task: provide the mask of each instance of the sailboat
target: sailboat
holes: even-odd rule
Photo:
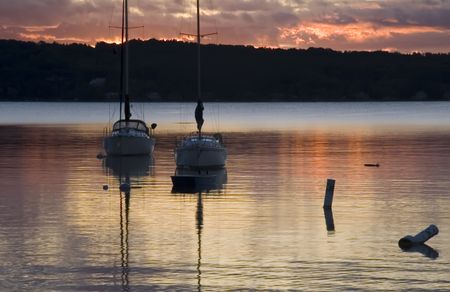
[[[200,27],[200,7],[199,0],[197,0],[197,34],[195,35],[197,40],[197,91],[198,99],[195,111],[195,117],[197,124],[197,132],[183,138],[175,150],[175,160],[178,168],[192,168],[196,169],[211,168],[220,168],[225,166],[227,157],[227,153],[221,134],[208,135],[202,134],[202,127],[204,122],[203,115],[204,106],[202,101],[201,78],[201,68],[200,64],[201,56],[200,52],[201,46],[201,38],[210,34],[201,34]]]
[[[143,120],[135,119],[131,119],[129,88],[129,44],[128,33],[129,29],[128,20],[128,0],[123,0],[122,13],[122,18],[121,59],[121,65],[120,98],[120,115],[119,120],[115,122],[110,133],[104,139],[103,144],[107,155],[151,155],[154,149],[155,139],[153,136],[153,132],[157,124],[152,124],[150,130]],[[122,117],[122,107],[124,117]]]

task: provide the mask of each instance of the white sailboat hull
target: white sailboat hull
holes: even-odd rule
[[[227,154],[225,148],[214,148],[197,146],[189,147],[180,147],[176,149],[175,158],[177,167],[186,168],[215,168],[224,167],[226,162]]]
[[[148,155],[152,154],[154,149],[155,143],[155,139],[150,137],[136,136],[127,136],[117,135],[115,136],[109,136],[104,138],[104,148],[107,155],[117,156],[140,155]]]

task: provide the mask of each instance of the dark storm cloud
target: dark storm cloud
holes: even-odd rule
[[[423,1],[395,0],[386,2],[381,1],[377,2],[378,8],[367,8],[365,9],[351,6],[345,9],[345,13],[350,14],[361,20],[366,20],[381,25],[393,26],[408,25],[415,25],[450,28],[450,1],[439,1],[433,0]]]
[[[297,24],[299,20],[299,18],[295,15],[291,13],[287,12],[278,12],[272,14],[272,17],[276,25],[288,25]]]
[[[3,25],[49,25],[55,21],[55,15],[60,15],[70,1],[66,0],[59,1],[55,0],[45,0],[41,1],[31,0],[25,0],[21,1],[0,1],[0,20]],[[53,8],[52,13],[49,13],[50,8]]]
[[[0,31],[0,37],[5,38],[12,38],[30,40],[58,41],[69,42],[75,41],[80,42],[89,42],[94,40],[103,33],[108,32],[108,18],[104,12],[113,10],[112,1],[104,0],[89,1],[77,0],[21,0],[19,1],[0,1],[0,22],[4,30]],[[12,37],[4,31],[15,31],[16,35]],[[99,28],[103,26],[103,31]]]
[[[0,1],[0,21],[2,25],[20,25],[25,26],[52,25],[61,21],[78,17],[83,21],[83,16],[87,17],[101,13],[106,10],[110,10],[112,1],[104,0],[89,1],[61,0],[22,0],[18,1]]]

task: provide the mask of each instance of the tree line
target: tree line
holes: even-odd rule
[[[201,50],[202,88],[204,100],[225,101],[392,101],[427,100],[450,100],[450,54],[413,53],[406,54],[377,51],[372,52],[350,51],[341,52],[322,48],[296,49],[275,49],[228,45],[203,45]],[[39,42],[25,42],[13,40],[0,40],[0,100],[39,100],[84,101],[117,100],[120,86],[120,45],[101,42],[93,47],[81,44],[63,44]],[[195,101],[197,92],[196,57],[196,43],[151,40],[130,40],[130,94],[134,100],[147,101]]]

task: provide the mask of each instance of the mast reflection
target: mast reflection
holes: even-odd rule
[[[201,291],[201,238],[203,226],[203,205],[202,194],[203,193],[199,192],[197,200],[196,221],[196,223],[198,247],[197,251],[198,251],[197,272],[197,283],[198,291]]]
[[[128,277],[129,273],[129,256],[128,233],[129,215],[130,197],[130,193],[131,187],[128,191],[120,193],[120,243],[121,265],[121,277],[122,291],[129,291],[129,281]],[[125,177],[125,182],[129,182],[129,177]],[[123,209],[123,201],[125,206]]]
[[[185,184],[173,184],[172,193],[177,194],[197,194],[196,217],[196,227],[198,248],[197,249],[198,254],[196,267],[197,273],[197,290],[202,291],[201,277],[202,275],[201,266],[202,254],[201,256],[202,239],[202,235],[204,223],[204,216],[203,212],[204,208],[203,203],[203,199],[204,193],[208,194],[212,192],[216,192],[220,194],[227,182],[227,168],[223,168],[219,169],[204,169],[197,170],[175,169],[175,176],[188,176],[199,177],[202,179],[195,181],[190,180]]]
[[[137,179],[148,176],[153,174],[153,170],[154,160],[152,156],[144,155],[146,156],[132,156],[126,157],[122,156],[112,157],[109,156],[104,158],[103,165],[104,169],[107,175],[111,173],[117,180],[119,186],[120,212],[120,247],[121,269],[121,283],[122,291],[126,292],[130,291],[129,270],[129,223],[131,192],[133,188],[132,184],[138,185],[139,183]]]

